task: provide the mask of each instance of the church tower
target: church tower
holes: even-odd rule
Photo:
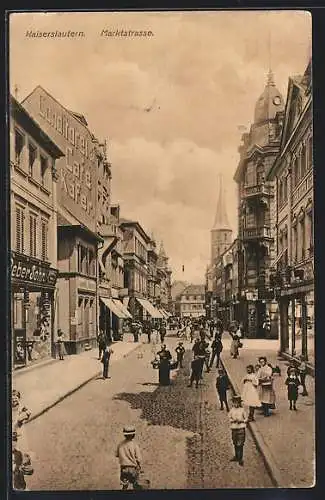
[[[222,183],[223,178],[221,174],[219,177],[219,194],[215,218],[213,227],[211,230],[211,264],[213,265],[221,254],[229,247],[232,242],[232,230],[229,223],[226,209],[224,197],[223,182]]]

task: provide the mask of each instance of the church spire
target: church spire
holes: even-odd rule
[[[223,178],[222,174],[219,174],[219,197],[218,197],[216,213],[213,228],[211,229],[216,230],[231,230],[230,225],[228,219],[225,203],[224,196],[223,182]]]

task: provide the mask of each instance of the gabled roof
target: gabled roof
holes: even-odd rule
[[[11,94],[10,96],[10,110],[15,120],[21,124],[34,138],[53,158],[59,158],[65,156],[64,152],[60,149],[58,145],[49,137],[35,120],[31,116],[23,106],[23,105],[16,100]]]
[[[182,291],[181,295],[200,295],[205,294],[205,285],[196,285],[192,284],[188,286]]]

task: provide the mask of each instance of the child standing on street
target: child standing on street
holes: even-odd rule
[[[247,416],[245,411],[241,405],[241,397],[235,394],[232,399],[233,405],[229,413],[230,425],[232,436],[232,441],[234,446],[235,452],[235,456],[230,460],[238,462],[242,466],[244,465],[243,458],[243,451],[245,440]]]
[[[183,360],[185,352],[185,349],[183,345],[183,342],[179,342],[178,345],[175,350],[176,351],[177,359],[178,366],[181,368],[183,367]]]
[[[229,412],[229,408],[227,398],[227,391],[229,387],[229,385],[228,378],[223,369],[219,368],[221,369],[218,369],[218,375],[216,381],[216,387],[218,394],[220,402],[220,410],[223,410],[223,405],[225,404],[227,412]]]
[[[289,409],[292,410],[292,409],[297,411],[296,404],[298,397],[298,388],[300,384],[300,381],[297,375],[296,370],[295,368],[291,368],[289,371],[288,376],[285,382],[287,386],[288,395],[288,399],[290,404]]]
[[[117,446],[116,456],[119,460],[120,468],[120,479],[122,486],[122,490],[127,490],[130,484],[133,486],[133,489],[139,489],[138,484],[139,474],[141,470],[141,455],[139,445],[134,441],[135,435],[135,428],[132,426],[128,426],[123,428],[124,440]]]
[[[242,395],[243,405],[249,408],[249,412],[248,421],[254,421],[254,416],[255,408],[261,407],[261,404],[257,388],[258,386],[258,380],[255,374],[253,365],[249,365],[245,368],[247,372],[242,382],[243,386]]]

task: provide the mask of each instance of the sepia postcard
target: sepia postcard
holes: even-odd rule
[[[315,484],[314,236],[312,76],[312,18],[310,12],[289,10],[197,11],[9,12],[8,168],[10,173],[10,311],[11,379],[9,450],[11,489],[36,492],[277,488],[312,488]]]

